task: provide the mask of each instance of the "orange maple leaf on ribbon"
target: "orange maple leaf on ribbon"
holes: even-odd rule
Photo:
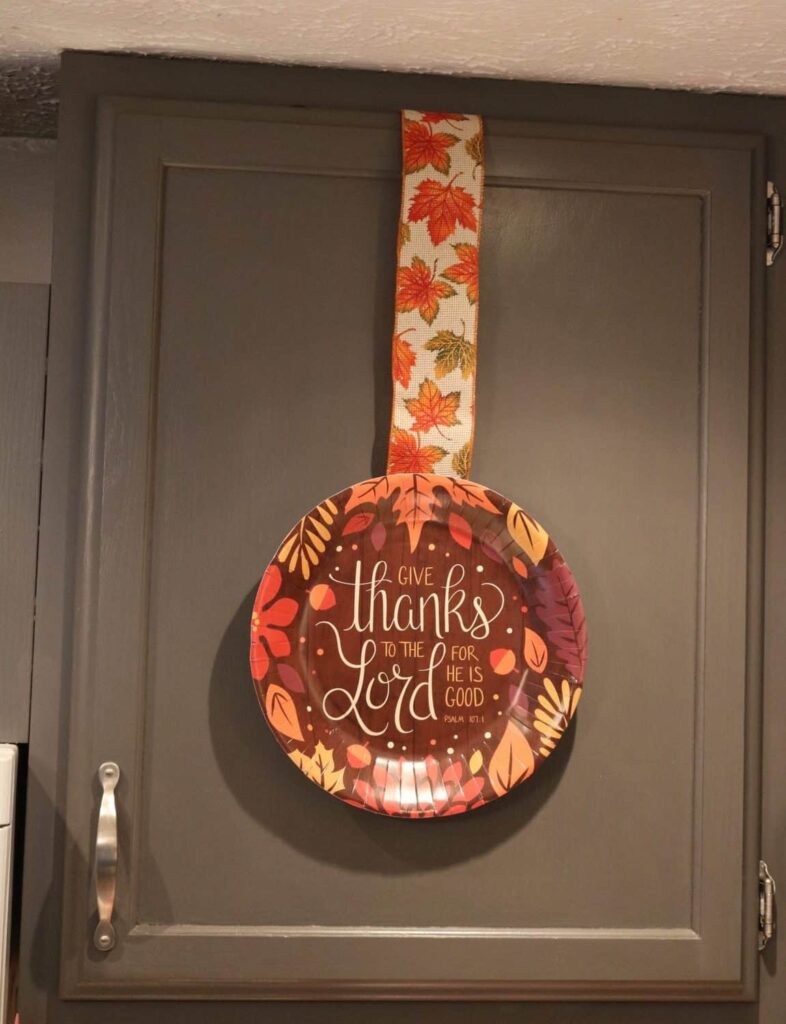
[[[450,171],[451,160],[447,150],[459,141],[457,136],[442,132],[434,133],[429,123],[405,120],[403,132],[403,160],[405,173],[412,173],[423,169],[430,165],[439,172],[446,174]]]
[[[442,121],[447,121],[458,122],[468,120],[467,115],[459,113],[435,112],[425,112],[422,116],[422,121],[426,123],[438,123]]]
[[[416,355],[410,344],[401,336],[407,332],[394,333],[393,339],[392,370],[394,379],[402,385],[405,389],[409,387],[412,369],[416,362]]]
[[[468,301],[473,304],[477,302],[479,295],[479,255],[477,246],[469,243],[457,243],[452,246],[459,260],[460,261],[444,269],[441,276],[457,284],[465,284],[467,288],[466,292]]]
[[[447,455],[445,449],[436,446],[419,446],[418,441],[414,434],[400,428],[394,427],[392,431],[388,460],[388,468],[390,473],[433,473],[435,464]]]
[[[439,310],[439,300],[456,294],[455,290],[449,285],[436,279],[436,272],[431,270],[420,257],[414,256],[410,267],[399,267],[397,275],[396,308],[397,312],[408,312],[416,309],[428,324],[432,324]]]
[[[456,415],[460,400],[460,392],[456,391],[444,394],[438,386],[430,379],[426,378],[420,385],[417,398],[405,399],[405,405],[408,411],[413,417],[412,430],[418,433],[422,433],[441,426],[454,426],[460,423]]]
[[[478,226],[474,211],[476,201],[463,187],[454,185],[452,181],[444,184],[434,179],[427,178],[418,185],[409,210],[410,221],[419,221],[427,219],[428,232],[433,244],[438,245],[453,234],[458,223],[469,230],[477,231]]]

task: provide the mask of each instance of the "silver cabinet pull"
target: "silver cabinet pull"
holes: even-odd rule
[[[776,887],[774,878],[770,872],[767,863],[763,860],[759,860],[759,935],[758,948],[761,953],[775,933],[775,901]]]
[[[98,819],[95,850],[96,898],[99,920],[93,939],[95,948],[101,952],[109,952],[115,946],[115,930],[111,922],[116,894],[118,854],[117,820],[115,791],[120,775],[119,766],[112,761],[99,765],[98,774],[103,790]]]

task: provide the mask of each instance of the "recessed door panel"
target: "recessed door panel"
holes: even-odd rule
[[[85,393],[91,441],[82,544],[67,820],[70,837],[63,946],[63,989],[69,997],[187,996],[216,998],[412,996],[547,998],[746,995],[751,921],[740,880],[749,837],[744,771],[756,724],[746,719],[750,199],[753,149],[749,139],[616,135],[489,121],[474,478],[516,498],[554,532],[582,588],[591,633],[585,699],[571,733],[533,780],[479,813],[431,823],[375,818],[323,796],[283,757],[257,708],[246,664],[248,618],[258,578],[284,532],[315,501],[380,468],[389,416],[389,361],[399,189],[396,117],[269,110],[227,111],[110,101],[102,112],[94,280],[93,387]],[[95,769],[108,756],[122,765],[117,947],[105,957],[91,950],[90,873]]]

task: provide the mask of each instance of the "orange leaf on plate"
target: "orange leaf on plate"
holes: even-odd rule
[[[524,658],[528,666],[534,671],[538,673],[542,673],[546,667],[548,659],[548,653],[546,645],[542,638],[530,628],[525,628],[524,635]]]
[[[489,779],[496,794],[501,797],[518,783],[531,775],[534,770],[534,755],[527,739],[521,730],[513,721],[509,721],[500,742],[490,760],[488,768]]]
[[[460,506],[465,504],[471,507],[480,508],[490,512],[499,514],[499,510],[489,498],[486,489],[480,485],[466,479],[444,478],[441,484],[450,493],[455,504]]]
[[[473,534],[469,523],[460,515],[456,513],[450,513],[448,519],[448,526],[450,534],[454,541],[464,549],[468,549],[471,547]]]
[[[434,513],[438,503],[435,488],[441,478],[413,474],[403,478],[404,482],[393,505],[393,510],[397,515],[397,523],[406,525],[409,533],[410,551],[414,552],[420,539],[423,528],[426,523],[434,520]]]
[[[268,719],[273,728],[286,737],[299,741],[304,739],[299,722],[295,705],[291,696],[285,689],[275,684],[268,686],[265,698],[265,711]]]
[[[374,514],[370,512],[361,512],[349,519],[342,530],[342,537],[365,530],[374,518]]]
[[[526,579],[529,575],[528,569],[525,563],[521,559],[516,556],[513,556],[512,561],[512,565],[515,571],[522,577]]]
[[[538,564],[544,556],[547,549],[549,537],[546,531],[522,509],[512,502],[507,513],[507,528],[512,538],[529,557],[534,565]]]

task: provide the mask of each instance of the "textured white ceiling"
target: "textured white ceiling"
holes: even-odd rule
[[[782,0],[4,0],[0,7],[0,57],[41,59],[65,48],[136,50],[286,62],[505,76],[534,79],[786,93],[786,2]]]
[[[64,48],[134,51],[296,63],[486,75],[527,79],[786,94],[786,0],[0,0],[0,67],[12,68],[24,88],[26,67],[33,83]]]

